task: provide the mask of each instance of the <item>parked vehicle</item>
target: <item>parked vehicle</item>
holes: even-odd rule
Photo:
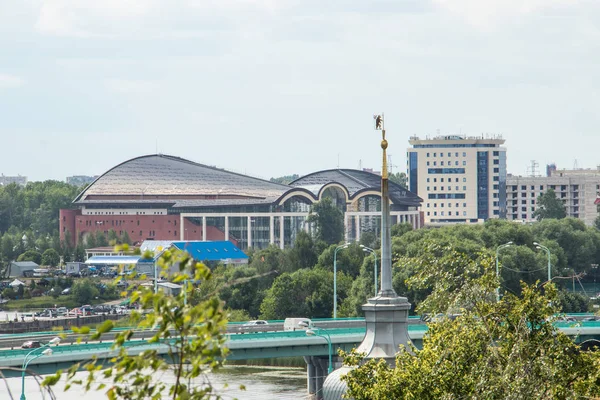
[[[68,315],[71,316],[79,316],[83,315],[83,313],[81,309],[79,308],[74,308],[68,312]]]
[[[286,318],[284,322],[284,328],[283,326],[284,331],[289,331],[304,330],[312,328],[313,326],[312,320],[308,318]]]
[[[41,347],[41,343],[38,341],[27,341],[22,344],[21,348],[26,349],[38,348]]]
[[[249,321],[238,327],[238,331],[243,332],[252,331],[254,328],[268,325],[268,322],[264,320],[251,320],[253,321]]]

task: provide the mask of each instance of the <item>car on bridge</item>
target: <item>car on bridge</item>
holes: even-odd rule
[[[27,341],[22,344],[21,348],[26,349],[30,349],[37,348],[41,347],[41,343],[38,341]]]
[[[251,320],[253,321],[249,321],[238,327],[238,331],[242,333],[246,332],[251,331],[258,327],[263,327],[268,325],[268,322],[264,320]]]

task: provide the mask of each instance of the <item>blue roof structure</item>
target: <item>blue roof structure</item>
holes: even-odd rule
[[[247,262],[248,256],[231,242],[229,241],[174,241],[172,245],[181,250],[188,252],[195,260],[202,261],[223,261],[227,264],[227,261],[236,262]]]

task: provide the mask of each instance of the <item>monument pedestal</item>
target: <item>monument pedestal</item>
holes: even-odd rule
[[[366,359],[378,358],[376,359],[384,358],[389,365],[394,365],[395,361],[395,355],[399,350],[399,346],[402,345],[410,352],[410,339],[408,333],[408,315],[411,305],[405,297],[399,297],[393,290],[389,293],[383,292],[379,292],[378,296],[368,299],[368,302],[362,306],[365,313],[366,327],[366,333],[363,340],[357,349],[357,353],[366,353]]]

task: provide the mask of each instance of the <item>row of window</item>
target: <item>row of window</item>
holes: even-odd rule
[[[450,191],[452,190],[452,186],[441,186],[439,187],[440,191],[444,191],[445,189]],[[437,186],[433,186],[433,191],[437,191],[438,187]],[[466,191],[467,186],[463,186],[461,190]],[[427,186],[427,191],[431,191],[430,186]],[[459,190],[459,186],[455,186],[455,190]]]
[[[440,161],[440,166],[445,166],[443,165],[452,166],[452,162],[450,161],[449,161],[445,164],[444,165],[444,161]],[[462,165],[466,167],[467,163],[466,161],[462,161]],[[433,161],[432,163],[433,166],[437,166],[437,161]],[[454,165],[457,166],[459,166],[459,161],[455,161]],[[427,161],[426,164],[427,166],[431,166],[430,161]],[[463,172],[464,174],[464,171]]]
[[[463,193],[439,193],[433,194],[435,193],[429,193],[428,195],[428,199],[465,199],[465,194]]]
[[[94,221],[86,220],[85,222],[86,226],[92,226],[97,225],[108,224],[109,222],[108,220],[102,221]],[[111,222],[112,226],[119,226],[126,222],[125,220],[112,220]],[[174,227],[175,226],[177,225],[177,220],[173,220]],[[141,225],[140,224],[140,220],[137,220],[137,226]],[[81,224],[83,220],[79,219],[79,223]],[[134,223],[134,219],[129,222]],[[166,221],[170,224],[171,220]],[[154,219],[151,223],[155,223]]]
[[[498,157],[500,153],[499,151],[493,151],[493,156]],[[445,152],[440,152],[439,155],[440,157],[444,157]],[[452,152],[447,152],[447,157],[452,157]],[[437,157],[438,155],[438,153],[437,152],[433,152],[433,157]],[[455,157],[459,157],[459,152],[455,152],[454,155]],[[465,157],[466,157],[467,153],[466,152],[462,152],[462,156]],[[430,153],[426,153],[426,157],[430,157]]]
[[[453,215],[453,211],[447,211],[447,215],[450,216],[452,216]],[[454,211],[454,215],[457,216],[461,215],[460,214],[460,212],[458,211]],[[433,211],[433,216],[437,216],[438,214],[438,212],[437,211]],[[445,216],[445,212],[441,210],[440,214],[441,216]],[[462,212],[462,216],[466,216],[468,212],[464,211]],[[427,216],[430,216],[432,212],[428,211],[427,211]]]
[[[437,208],[438,203],[433,203],[433,208]],[[447,206],[451,208],[452,207],[452,203],[449,202],[448,204],[447,202]],[[445,207],[444,206],[444,203],[439,203],[441,208]],[[430,208],[430,203],[426,203],[426,207],[429,208]],[[455,203],[455,207],[460,207],[459,203]],[[463,203],[463,207],[466,207],[467,205],[467,203]]]
[[[446,179],[448,183],[450,183],[452,182],[452,178],[442,178],[444,177],[440,178],[440,182],[444,183],[444,179]],[[438,181],[436,180],[439,179],[435,177],[433,178],[429,178],[429,176],[426,180],[429,184],[430,180],[431,179],[432,179],[434,183]],[[462,182],[466,182],[466,177],[462,177]],[[459,182],[459,178],[455,178],[455,182]]]
[[[558,185],[548,185],[548,189],[549,188],[553,190],[567,191],[568,190],[567,185],[560,185],[560,189]],[[536,185],[520,185],[520,190],[525,191],[527,190],[527,186],[529,186],[531,190],[535,190]],[[569,185],[572,191],[576,191],[579,190],[579,185]],[[511,185],[510,187],[515,193],[518,189],[518,185]],[[539,185],[539,189],[540,191],[544,191],[544,185]],[[596,185],[597,189],[600,189],[600,185]]]
[[[437,157],[439,153],[435,152],[433,153],[433,157]],[[444,153],[440,151],[439,155],[440,157],[444,157]],[[452,153],[448,151],[447,155],[448,157],[452,157]],[[465,157],[467,156],[466,152],[462,152],[462,156]],[[459,152],[455,152],[455,157],[459,157]],[[426,153],[426,157],[430,157],[430,153]]]

